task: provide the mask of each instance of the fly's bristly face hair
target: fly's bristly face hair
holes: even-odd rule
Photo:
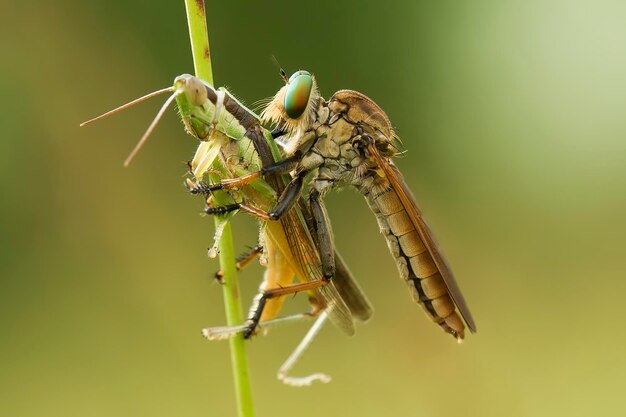
[[[312,80],[312,85],[311,90],[306,108],[300,116],[294,119],[289,116],[285,108],[285,97],[289,84],[287,84],[280,89],[261,113],[262,122],[284,128],[287,137],[301,136],[311,125],[316,119],[316,110],[319,104],[320,96],[315,76],[311,74]]]

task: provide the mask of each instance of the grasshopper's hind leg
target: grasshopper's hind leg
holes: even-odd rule
[[[289,376],[288,374],[303,355],[321,329],[328,317],[327,311],[323,311],[318,317],[313,325],[302,340],[280,368],[277,374],[277,378],[285,384],[298,387],[311,385],[315,381],[326,383],[331,382],[331,377],[322,373],[316,373],[303,377],[299,377]]]
[[[203,335],[210,340],[225,340],[241,333],[245,333],[249,326],[249,324],[246,323],[234,326],[219,326],[206,328],[202,330]],[[268,327],[272,327],[281,324],[292,322],[307,320],[315,316],[315,312],[306,312],[278,318],[261,322],[260,324],[263,328]]]

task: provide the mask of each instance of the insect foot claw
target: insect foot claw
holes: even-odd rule
[[[244,339],[249,339],[249,338],[257,333],[257,329],[258,323],[257,323],[253,321],[248,321],[248,323],[244,326],[246,327],[244,331],[243,330],[243,335]]]
[[[214,280],[220,285],[224,285],[224,281],[223,278],[224,274],[222,270],[218,270],[214,275]]]
[[[208,192],[211,192],[223,189],[224,188],[224,184],[222,183],[214,183],[216,184],[206,185],[206,190],[208,190]]]
[[[208,185],[204,183],[199,181],[194,183],[191,179],[187,178],[184,183],[185,186],[190,193],[195,195],[200,194],[207,194],[207,188],[209,187]]]
[[[279,214],[274,212],[270,212],[272,213],[268,213],[268,218],[269,216],[270,220],[274,220],[275,221],[279,219]]]

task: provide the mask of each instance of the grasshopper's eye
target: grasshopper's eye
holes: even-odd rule
[[[313,83],[313,78],[309,72],[301,70],[293,74],[289,79],[284,100],[284,107],[287,114],[291,119],[296,119],[301,116],[306,108],[309,101]]]

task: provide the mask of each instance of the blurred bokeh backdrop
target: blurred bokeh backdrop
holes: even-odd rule
[[[305,67],[315,73],[325,97],[340,88],[358,89],[376,100],[388,112],[408,151],[399,164],[454,267],[480,330],[460,346],[428,321],[420,308],[412,303],[363,199],[351,190],[328,197],[337,244],[376,307],[376,316],[350,339],[328,326],[297,369],[298,374],[321,370],[334,376],[332,384],[294,390],[275,380],[276,370],[308,328],[304,325],[284,326],[250,342],[251,373],[258,416],[291,416],[624,416],[626,373],[624,320],[626,203],[626,3],[619,1],[405,1],[394,2],[328,1],[306,2],[208,2],[209,26],[216,84],[229,86],[247,104],[273,94],[282,84],[270,57],[273,53],[288,72]],[[224,322],[221,291],[210,279],[218,264],[205,258],[212,236],[212,221],[199,215],[203,205],[183,189],[184,162],[192,156],[197,143],[183,132],[174,110],[169,111],[146,148],[128,170],[121,164],[162,103],[159,98],[80,130],[79,122],[152,90],[170,85],[176,74],[193,72],[183,2],[115,1],[63,1],[3,2],[0,8],[0,180],[3,200],[0,205],[0,414],[8,416],[231,416],[235,411],[227,343],[207,343],[199,329]],[[238,251],[255,242],[255,221],[240,215],[234,227]],[[255,292],[262,270],[257,264],[241,275],[246,305]],[[304,297],[297,296],[288,311],[305,307]]]

